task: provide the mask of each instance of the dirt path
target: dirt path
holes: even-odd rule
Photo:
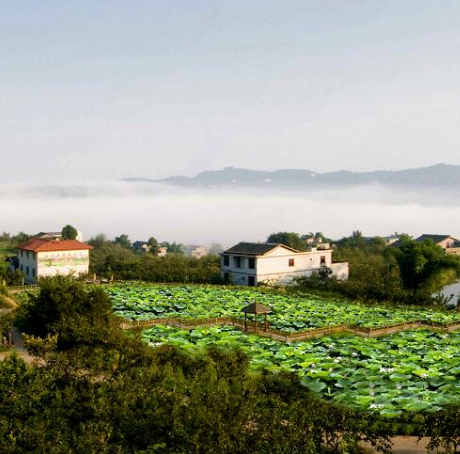
[[[401,436],[392,438],[393,445],[392,454],[429,454],[442,453],[444,450],[435,451],[431,450],[427,451],[426,447],[429,442],[429,438],[425,437],[418,442],[418,437]],[[363,443],[361,447],[365,448],[365,452],[370,454],[377,453],[370,445]]]
[[[12,297],[5,295],[1,295],[1,297],[4,303],[8,306],[10,310],[13,309],[17,308],[18,306],[16,302]]]
[[[33,357],[28,354],[24,346],[22,336],[18,329],[15,326],[12,331],[12,341],[13,345],[9,351],[3,352],[0,353],[0,360],[2,360],[11,354],[13,351],[17,353],[19,357],[21,357],[25,362],[29,363],[33,361]]]

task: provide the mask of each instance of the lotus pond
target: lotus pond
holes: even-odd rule
[[[446,403],[460,403],[460,332],[445,334],[421,330],[404,332],[382,338],[362,338],[357,336],[337,337],[325,337],[318,339],[287,344],[254,335],[247,335],[229,326],[218,326],[189,330],[184,330],[158,325],[141,333],[144,339],[152,346],[170,343],[184,349],[195,351],[214,344],[225,348],[240,347],[250,355],[252,368],[273,371],[288,371],[300,375],[302,384],[324,397],[343,404],[379,414],[384,417],[395,418],[406,412],[438,412]]]
[[[261,291],[255,289],[225,288],[206,286],[177,286],[143,285],[136,284],[108,288],[107,290],[113,302],[114,313],[128,320],[147,320],[166,317],[176,317],[185,319],[236,316],[240,317],[242,308],[255,300],[271,308],[272,312],[267,318],[272,328],[289,332],[344,324],[365,328],[373,328],[420,320],[430,323],[448,324],[460,320],[460,311],[441,312],[430,310],[413,310],[405,308],[391,308],[367,306],[356,303],[346,303],[312,296],[308,297]]]

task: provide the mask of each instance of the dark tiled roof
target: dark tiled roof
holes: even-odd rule
[[[243,313],[254,314],[261,314],[270,313],[271,309],[259,303],[255,302],[254,302],[243,308],[242,311]]]
[[[450,235],[427,234],[424,234],[419,237],[415,239],[415,241],[420,242],[427,241],[425,240],[430,240],[437,244],[446,239],[451,238],[454,240],[454,243],[459,243],[459,240],[458,240]],[[390,245],[390,247],[399,247],[403,244],[403,240],[398,240]]]
[[[446,239],[451,238],[454,240],[457,240],[454,238],[450,236],[452,235],[447,235],[429,234],[424,234],[419,237],[415,240],[421,242],[427,240],[431,240],[436,244]]]
[[[252,243],[242,242],[224,251],[224,253],[244,254],[249,255],[263,255],[269,252],[274,249],[280,245],[279,243]],[[287,247],[289,246],[281,245],[287,248],[295,252],[299,252],[294,249]]]

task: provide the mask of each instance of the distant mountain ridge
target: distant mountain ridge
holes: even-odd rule
[[[188,187],[218,187],[222,186],[241,187],[269,187],[273,188],[304,187],[349,187],[376,184],[395,187],[414,188],[422,187],[427,188],[460,188],[460,165],[437,164],[429,167],[392,171],[383,170],[368,172],[337,171],[325,173],[319,173],[311,170],[301,169],[284,169],[272,171],[262,171],[228,167],[221,170],[203,171],[194,177],[174,176],[158,180],[141,178],[134,178],[124,179],[128,181],[166,183],[177,186]]]

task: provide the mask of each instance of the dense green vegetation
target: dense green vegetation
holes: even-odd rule
[[[87,242],[95,248],[91,251],[90,271],[98,276],[120,280],[140,280],[152,282],[215,283],[221,283],[219,257],[211,255],[199,259],[187,257],[180,253],[171,253],[163,257],[159,257],[154,253],[137,253],[131,248],[131,244],[126,235],[122,235],[113,242],[108,240],[102,235],[98,236]]]
[[[415,321],[444,324],[460,321],[460,311],[440,311],[417,308],[373,306],[328,298],[299,295],[269,291],[264,292],[251,288],[219,287],[205,286],[142,285],[135,284],[110,287],[106,290],[112,298],[114,313],[129,320],[146,320],[165,317],[194,318],[237,316],[242,317],[241,309],[255,300],[269,307],[273,311],[268,317],[269,324],[273,328],[289,332],[321,327],[345,324],[362,328],[371,328],[394,325],[400,323]]]
[[[38,361],[29,365],[15,357],[0,362],[0,451],[7,453],[196,453],[288,453],[355,452],[357,440],[367,439],[383,451],[389,448],[388,436],[410,430],[419,435],[433,435],[432,446],[456,442],[459,423],[458,388],[460,334],[443,335],[414,331],[379,339],[351,337],[325,338],[290,345],[242,333],[229,327],[215,327],[190,331],[161,327],[128,335],[119,328],[119,322],[109,311],[111,303],[103,288],[92,288],[64,278],[41,281],[40,292],[25,299],[20,310],[22,326],[29,334],[26,346]]]
[[[62,228],[62,238],[65,240],[74,240],[77,238],[78,234],[78,232],[76,228],[71,225],[67,225]]]
[[[28,298],[21,309],[22,327],[30,334],[26,344],[38,361],[28,365],[14,356],[0,362],[0,451],[7,454],[32,453],[150,453],[316,453],[335,451],[355,452],[357,440],[367,439],[382,450],[388,446],[387,436],[381,422],[374,416],[319,399],[294,374],[286,372],[275,374],[262,370],[255,372],[249,370],[249,357],[240,349],[212,346],[191,354],[168,344],[151,349],[137,334],[128,337],[118,326],[118,322],[108,311],[111,302],[101,288],[91,289],[69,279],[58,278],[41,282],[40,292]]]
[[[350,265],[350,279],[345,282],[339,282],[329,277],[327,273],[314,276],[310,278],[302,278],[298,280],[299,288],[334,292],[351,298],[369,301],[381,301],[427,305],[438,303],[439,299],[432,296],[446,285],[456,281],[460,278],[460,258],[448,254],[441,248],[431,241],[418,242],[405,235],[401,235],[401,244],[397,247],[388,247],[383,239],[377,237],[372,239],[365,239],[360,232],[354,232],[352,236],[344,238],[336,243],[333,256],[335,261],[347,261]]]
[[[460,333],[444,334],[418,330],[406,332],[381,338],[363,338],[358,336],[328,337],[307,341],[295,342],[287,345],[275,340],[245,334],[229,326],[209,327],[186,331],[163,326],[156,326],[145,331],[142,335],[150,345],[156,346],[168,343],[187,350],[215,345],[222,347],[241,348],[250,355],[253,369],[264,369],[273,372],[293,372],[300,376],[303,385],[329,399],[364,411],[375,412],[386,418],[402,417],[404,412],[438,412],[447,404],[460,404]]]
[[[9,264],[6,260],[7,257],[14,256],[16,253],[16,249],[17,245],[29,239],[28,235],[22,232],[16,235],[11,235],[5,232],[0,235],[0,286],[4,283],[8,285],[18,285],[22,284],[24,276],[23,273],[19,272],[11,273],[9,270]]]

